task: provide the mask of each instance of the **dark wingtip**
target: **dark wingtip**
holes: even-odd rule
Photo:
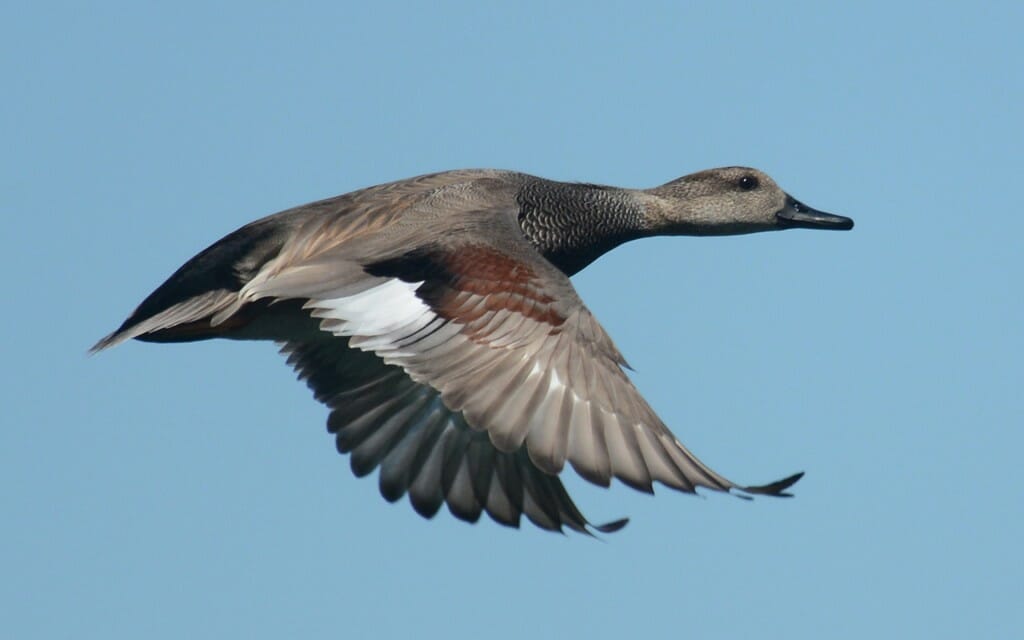
[[[785,478],[769,484],[759,486],[743,487],[742,491],[752,494],[763,495],[767,495],[777,497],[792,497],[792,493],[786,493],[785,490],[792,486],[804,476],[804,472],[799,472]]]
[[[600,525],[592,525],[595,530],[602,533],[613,533],[618,531],[625,527],[629,523],[629,518],[622,518],[611,522]]]

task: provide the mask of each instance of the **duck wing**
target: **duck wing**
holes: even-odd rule
[[[318,400],[331,408],[327,429],[335,435],[338,451],[350,456],[352,471],[361,478],[379,467],[379,492],[392,503],[407,494],[415,511],[431,519],[445,503],[452,515],[469,522],[476,522],[484,511],[499,524],[518,528],[522,514],[542,529],[558,531],[565,527],[588,534],[590,527],[606,533],[618,530],[628,522],[624,519],[593,526],[577,508],[558,477],[542,472],[522,450],[504,452],[494,448],[485,432],[469,427],[461,412],[449,410],[433,387],[415,382],[399,367],[386,364],[377,355],[350,347],[348,338],[341,337],[318,341],[284,343],[282,351]]]
[[[690,493],[698,486],[716,490],[781,495],[799,476],[762,486],[740,486],[721,476],[699,460],[668,429],[634,387],[623,369],[626,363],[610,338],[579,298],[568,278],[535,252],[512,251],[475,241],[465,245],[421,248],[387,260],[363,265],[366,276],[356,285],[342,277],[337,294],[329,291],[322,273],[316,280],[320,293],[304,302],[313,317],[321,319],[320,330],[349,341],[348,346],[375,354],[385,364],[403,370],[412,381],[433,390],[448,411],[459,414],[468,428],[486,433],[496,451],[516,455],[524,450],[531,463],[546,474],[560,474],[567,460],[583,478],[606,487],[613,477],[636,489],[651,493],[653,481]]]

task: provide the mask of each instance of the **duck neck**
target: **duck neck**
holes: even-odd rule
[[[606,252],[627,241],[643,237],[645,233],[644,208],[630,190],[587,184],[562,183],[540,180],[527,182],[521,189],[517,198],[519,206],[518,221],[525,235],[552,264],[570,276],[581,270]]]

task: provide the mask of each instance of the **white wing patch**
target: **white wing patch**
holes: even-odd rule
[[[304,306],[312,309],[312,316],[326,320],[322,328],[338,336],[355,336],[351,343],[355,347],[393,357],[405,355],[399,352],[401,340],[420,330],[438,317],[414,292],[423,282],[407,282],[397,279],[388,279],[381,283],[354,294],[330,298],[309,300]]]

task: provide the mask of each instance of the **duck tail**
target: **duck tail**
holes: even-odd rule
[[[243,306],[238,293],[255,272],[280,252],[281,241],[271,220],[263,220],[246,226],[221,239],[188,261],[141,303],[119,328],[101,339],[89,350],[95,353],[131,339],[154,342],[187,342],[224,336],[242,327],[251,320],[251,313],[237,313]]]

